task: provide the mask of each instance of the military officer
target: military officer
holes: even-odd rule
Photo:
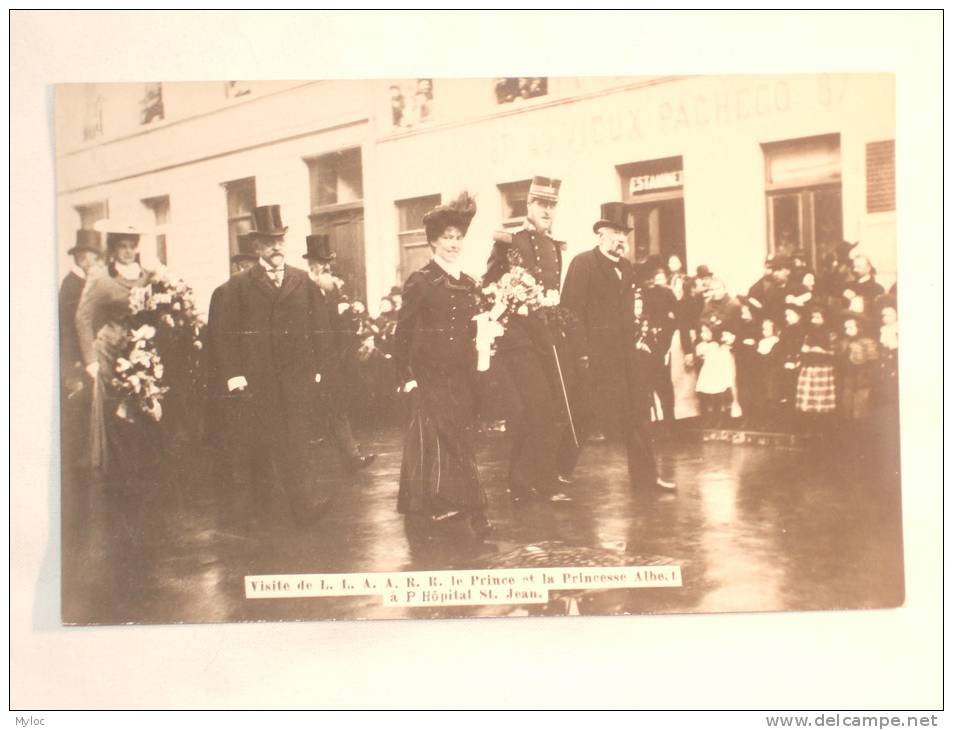
[[[513,397],[508,409],[507,430],[510,441],[509,488],[512,498],[517,501],[541,496],[552,501],[571,501],[560,489],[557,473],[557,457],[563,425],[566,421],[565,393],[561,377],[557,349],[561,344],[558,333],[554,333],[537,313],[528,316],[511,317],[504,333],[496,342],[496,361],[502,375],[511,381]],[[563,243],[552,238],[551,231],[561,185],[561,180],[538,176],[532,179],[528,195],[526,221],[513,234],[502,232],[496,234],[483,281],[484,286],[497,281],[515,265],[527,269],[546,290],[560,290]]]

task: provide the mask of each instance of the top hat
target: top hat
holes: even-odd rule
[[[600,219],[593,224],[593,231],[598,233],[599,229],[605,227],[613,228],[628,233],[633,229],[628,225],[628,218],[625,204],[620,202],[609,202],[601,205],[600,214]]]
[[[257,260],[258,256],[254,246],[254,236],[246,233],[237,235],[237,242],[238,250],[230,259],[231,263],[237,263],[244,260]]]
[[[531,182],[528,194],[528,198],[537,198],[554,202],[558,200],[559,192],[561,185],[561,180],[540,176],[534,176]]]
[[[98,231],[85,229],[78,229],[76,233],[75,243],[73,247],[66,252],[69,256],[80,252],[87,251],[101,255],[103,254],[101,234]]]
[[[285,235],[288,229],[282,222],[280,209],[279,205],[256,206],[252,212],[255,226],[253,231],[248,232],[253,236],[268,237],[279,237]]]
[[[306,244],[307,250],[303,257],[304,259],[328,262],[336,258],[336,253],[332,252],[330,248],[330,239],[328,235],[324,234],[306,236]]]

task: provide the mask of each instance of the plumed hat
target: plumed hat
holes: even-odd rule
[[[423,218],[423,222],[428,242],[433,242],[450,226],[457,227],[464,237],[476,212],[476,204],[474,199],[467,191],[463,191],[456,199],[445,205],[437,206],[426,213]]]

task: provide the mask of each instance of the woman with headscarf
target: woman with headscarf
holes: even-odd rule
[[[133,227],[118,227],[106,234],[108,275],[90,279],[85,286],[76,315],[77,334],[84,365],[93,382],[92,406],[90,415],[89,466],[108,475],[120,470],[127,476],[146,467],[147,463],[142,457],[144,450],[156,447],[154,439],[144,436],[142,430],[151,426],[141,421],[130,421],[116,413],[123,399],[116,393],[113,381],[117,359],[123,352],[129,333],[126,320],[129,314],[130,290],[147,285],[152,274],[142,268],[138,251],[140,235]]]
[[[467,516],[475,533],[484,534],[492,528],[485,516],[486,498],[479,482],[473,443],[476,411],[477,355],[473,317],[479,313],[479,284],[460,270],[459,259],[464,239],[476,210],[475,201],[464,192],[454,202],[431,209],[422,220],[434,256],[428,264],[411,275],[404,286],[394,344],[395,365],[402,392],[413,393],[412,417],[406,431],[397,508],[401,514],[422,516],[435,523],[461,516]]]

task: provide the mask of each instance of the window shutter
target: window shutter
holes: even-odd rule
[[[866,145],[866,179],[867,189],[866,196],[868,213],[894,211],[896,206],[895,177],[895,139],[885,141],[871,142]]]

